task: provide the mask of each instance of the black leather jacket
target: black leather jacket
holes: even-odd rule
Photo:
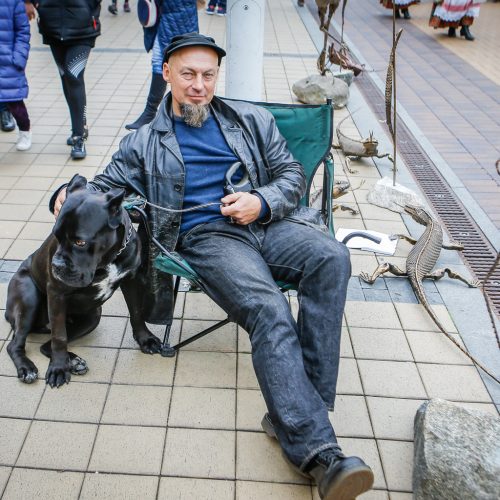
[[[264,224],[281,219],[294,211],[305,192],[306,182],[302,165],[293,158],[275,124],[274,117],[266,110],[246,102],[227,100],[215,97],[211,103],[212,111],[229,146],[247,168],[253,188],[262,196],[269,206],[270,214]],[[130,193],[136,193],[157,205],[177,209],[182,208],[185,179],[184,165],[178,142],[174,133],[171,115],[171,97],[169,93],[164,99],[153,122],[124,137],[111,161],[102,174],[98,175],[89,184],[88,188],[105,191],[114,187],[124,188]],[[149,253],[147,273],[150,296],[143,303],[148,322],[164,324],[172,313],[168,307],[171,290],[171,281],[152,267],[152,261],[157,253],[157,249],[149,245]],[[179,236],[181,214],[150,208],[149,215],[154,236],[169,250],[174,250]]]
[[[36,7],[39,15],[38,25],[40,34],[44,37],[44,43],[47,39],[62,42],[99,37],[101,27],[99,17],[101,4],[101,0],[32,0]]]

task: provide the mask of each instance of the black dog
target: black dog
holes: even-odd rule
[[[140,314],[140,293],[135,281],[141,262],[141,243],[127,213],[120,207],[124,197],[124,190],[112,190],[106,193],[92,192],[86,189],[87,180],[76,174],[67,186],[67,196],[52,232],[39,249],[24,261],[9,283],[5,317],[12,326],[15,335],[8,345],[7,350],[17,369],[18,376],[24,383],[32,383],[38,377],[38,369],[25,353],[26,339],[29,332],[51,333],[51,340],[41,346],[40,351],[50,359],[45,381],[52,387],[58,387],[70,380],[72,374],[84,374],[88,370],[86,362],[75,354],[67,351],[67,342],[87,334],[98,325],[101,315],[101,306],[120,285],[130,312],[134,336],[142,351],[151,354],[159,351],[161,343],[147,328]]]

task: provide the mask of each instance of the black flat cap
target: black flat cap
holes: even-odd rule
[[[164,63],[168,61],[169,57],[176,51],[182,48],[194,46],[200,46],[212,48],[217,53],[219,60],[219,66],[221,60],[226,54],[225,50],[218,46],[213,38],[194,32],[193,32],[175,36],[172,38],[170,43],[165,50],[163,60]]]

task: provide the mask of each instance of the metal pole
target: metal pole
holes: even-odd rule
[[[227,52],[226,65],[225,95],[230,98],[260,101],[262,97],[263,65],[264,19],[266,0],[228,0],[226,19],[226,30],[227,34],[226,45]]]
[[[396,52],[394,49],[393,68],[393,133],[394,131],[393,140],[393,157],[394,161],[393,166],[393,186],[396,186],[397,164],[397,98],[397,86],[396,63]],[[396,20],[395,13],[396,7],[393,1],[393,48],[396,42]]]

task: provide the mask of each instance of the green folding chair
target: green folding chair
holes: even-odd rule
[[[300,203],[305,206],[310,206],[313,192],[313,179],[323,164],[323,174],[321,190],[321,200],[319,208],[321,215],[331,234],[333,235],[332,200],[333,178],[333,158],[331,154],[331,148],[333,136],[333,107],[330,99],[326,104],[316,105],[298,105],[267,103],[253,103],[270,111],[275,118],[278,129],[286,141],[289,149],[295,158],[303,165],[307,181],[307,188],[306,193]],[[174,288],[174,308],[177,297],[181,278],[188,280],[193,290],[202,291],[204,286],[197,274],[186,261],[174,252],[167,251],[154,237],[151,232],[145,211],[137,207],[137,203],[132,203],[124,207],[138,212],[149,237],[161,252],[154,261],[154,265],[160,270],[175,277]],[[227,318],[189,338],[171,346],[169,340],[172,323],[166,325],[161,353],[164,356],[172,357],[181,348],[214,331],[231,321]],[[296,289],[295,284],[281,282],[277,281],[278,285],[283,292]]]

